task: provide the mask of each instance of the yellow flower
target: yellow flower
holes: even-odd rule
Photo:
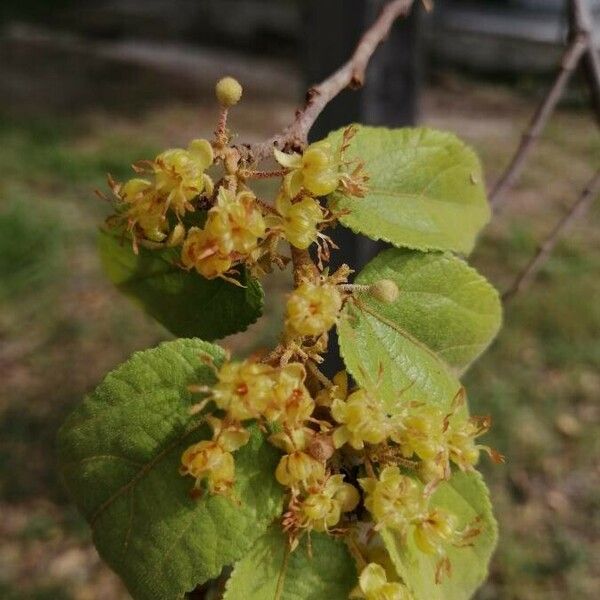
[[[325,465],[303,451],[295,451],[282,457],[276,469],[275,474],[277,481],[284,486],[296,488],[300,486],[308,487],[316,484],[325,478]]]
[[[323,406],[330,407],[335,399],[345,401],[348,395],[348,375],[346,370],[339,371],[334,377],[332,381],[334,385],[329,388],[324,388],[318,392],[315,401],[318,406]]]
[[[284,179],[284,189],[290,198],[294,198],[304,189],[316,196],[324,196],[333,192],[338,186],[340,179],[339,166],[339,152],[335,151],[329,142],[321,141],[310,145],[302,154],[296,153],[286,154],[274,148],[275,158],[280,165],[290,170]]]
[[[234,483],[235,467],[232,453],[247,443],[250,437],[250,433],[237,423],[226,423],[222,420],[210,415],[207,420],[213,430],[213,437],[212,441],[204,440],[191,446],[182,454],[180,472],[184,475],[190,475],[196,479],[196,488],[203,480],[207,480],[207,486],[210,493],[219,494],[227,494],[231,489]]]
[[[358,491],[352,486],[343,482],[343,475],[334,475],[329,477],[319,490],[309,494],[301,503],[299,509],[299,523],[300,527],[320,532],[324,532],[337,525],[343,512],[350,512],[357,506],[359,499]]]
[[[402,474],[397,466],[388,466],[381,471],[378,479],[372,478],[365,478],[358,480],[366,495],[365,506],[373,516],[379,526],[383,526],[398,530],[401,534],[406,535],[411,524],[420,519],[426,510],[426,500],[423,493],[423,488],[416,480]]]
[[[331,413],[333,417],[341,426],[336,429],[333,435],[334,447],[339,448],[347,443],[357,450],[363,449],[365,443],[380,444],[386,439],[390,431],[387,416],[381,404],[364,390],[360,389],[352,393],[346,401],[335,399],[331,406]]]
[[[479,459],[480,449],[489,453],[493,460],[500,462],[504,459],[499,454],[488,447],[479,445],[475,443],[476,438],[488,431],[491,425],[491,421],[489,417],[473,417],[466,419],[458,417],[450,418],[446,436],[451,460],[463,471],[473,470]]]
[[[444,419],[446,415],[438,408],[428,404],[418,404],[411,407],[399,420],[399,424],[401,431],[398,435],[398,443],[405,447],[407,456],[415,454],[424,461],[430,461],[445,451]]]
[[[259,418],[271,401],[273,396],[275,370],[266,364],[246,362],[227,362],[220,369],[217,376],[218,380],[212,391],[214,401],[218,408],[225,410],[230,418],[237,421]]]
[[[415,530],[413,536],[415,543],[420,550],[427,554],[435,554],[442,557],[445,553],[444,544],[451,544],[457,541],[456,517],[441,509],[434,509],[428,514],[426,518],[416,524]]]
[[[218,442],[205,440],[191,446],[183,453],[181,461],[182,465],[180,471],[184,475],[190,475],[196,479],[196,487],[206,478],[209,492],[216,494],[227,494],[234,482],[235,471],[233,455],[222,448]]]
[[[405,586],[398,582],[388,582],[386,573],[383,567],[376,563],[369,563],[362,571],[360,575],[358,589],[354,591],[351,597],[356,598],[364,598],[367,600],[412,600],[411,594]]]
[[[181,251],[181,262],[187,268],[195,268],[198,273],[209,280],[223,275],[232,268],[233,260],[227,242],[220,233],[217,220],[213,220],[203,230],[193,226],[189,230]]]
[[[250,191],[243,191],[236,194],[222,187],[219,191],[216,204],[209,212],[208,222],[215,221],[214,228],[219,228],[222,246],[228,248],[240,254],[247,255],[257,247],[258,239],[264,236],[266,228],[262,213],[256,202],[255,196]],[[208,223],[207,228],[212,227]]]
[[[336,286],[328,283],[322,283],[304,282],[290,294],[286,307],[286,330],[290,336],[311,336],[316,337],[328,331],[335,324],[342,306],[342,296]]]
[[[309,196],[305,196],[295,203],[285,194],[280,194],[276,200],[276,208],[282,217],[284,234],[285,238],[295,247],[301,249],[306,249],[317,240],[318,226],[324,220],[323,209],[317,200]]]
[[[304,384],[306,377],[305,367],[300,363],[289,363],[278,370],[275,383],[271,402],[262,413],[270,421],[275,421],[285,424],[287,428],[292,430],[301,428],[305,421],[311,416],[315,406],[314,402]]]
[[[125,216],[128,222],[130,230],[139,227],[146,238],[155,242],[161,242],[166,238],[168,230],[168,221],[165,215],[164,205],[151,183],[144,179],[134,178],[121,185],[115,184],[114,191],[129,207],[126,211]]]
[[[237,450],[241,447],[247,444],[250,438],[250,432],[245,429],[241,424],[234,422],[226,422],[213,416],[209,416],[205,418],[213,430],[213,440],[217,441],[220,446],[227,452],[233,452]]]
[[[212,193],[212,181],[204,172],[213,162],[214,157],[211,144],[207,140],[197,139],[190,143],[187,150],[178,148],[166,150],[156,157],[151,164],[155,177],[155,187],[159,195],[165,199],[166,207],[172,209],[177,216],[182,216],[186,210],[193,210],[189,202],[203,192]]]

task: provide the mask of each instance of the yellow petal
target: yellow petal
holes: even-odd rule
[[[294,169],[299,168],[302,163],[302,157],[300,154],[296,153],[287,154],[281,151],[274,147],[274,156],[276,160],[279,164],[285,168]]]
[[[206,139],[196,139],[191,141],[188,147],[188,150],[199,163],[203,169],[208,168],[214,162],[214,155],[212,145]]]
[[[382,566],[375,563],[370,563],[363,570],[359,578],[359,584],[361,589],[365,594],[374,593],[381,589],[387,582],[387,577],[385,571]]]

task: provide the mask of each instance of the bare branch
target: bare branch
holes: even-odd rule
[[[415,0],[393,0],[386,5],[377,19],[361,38],[351,58],[335,72],[319,84],[312,87],[308,90],[305,104],[303,108],[298,110],[294,121],[281,132],[263,142],[250,146],[249,151],[251,157],[254,161],[258,162],[271,155],[274,145],[280,148],[289,147],[301,147],[306,144],[309,131],[320,114],[329,102],[347,87],[356,88],[361,86],[364,82],[366,68],[375,50],[388,34],[395,20],[400,17],[408,14],[413,5]]]
[[[578,31],[563,56],[558,74],[553,84],[534,115],[528,127],[514,156],[503,174],[494,186],[490,193],[490,204],[496,209],[502,202],[523,171],[526,161],[557,105],[572,74],[589,45],[590,33]]]
[[[579,198],[571,207],[568,212],[557,224],[539,247],[536,253],[503,296],[503,300],[506,302],[513,298],[517,293],[526,288],[549,258],[562,234],[567,230],[576,219],[584,215],[587,211],[600,192],[600,168],[583,191]]]

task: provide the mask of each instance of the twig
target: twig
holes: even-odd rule
[[[312,278],[318,277],[319,272],[308,251],[309,250],[301,250],[296,248],[290,244],[294,282],[294,287],[298,287],[303,280],[307,277]]]
[[[579,198],[571,207],[566,215],[559,221],[545,240],[539,247],[536,253],[503,296],[503,300],[506,302],[513,298],[517,293],[526,288],[549,258],[557,243],[561,236],[576,219],[585,214],[600,192],[600,168],[583,191]]]
[[[516,152],[508,166],[490,193],[490,203],[495,209],[499,206],[506,196],[507,191],[513,186],[521,174],[529,155],[557,105],[572,74],[589,45],[590,36],[588,32],[578,31],[563,56],[558,74],[552,86],[538,108],[524,135]]]
[[[305,106],[297,111],[294,121],[281,132],[262,142],[249,146],[249,153],[252,160],[258,162],[272,155],[273,147],[301,147],[306,144],[309,131],[320,114],[329,102],[347,87],[357,88],[363,85],[366,69],[375,50],[388,34],[395,20],[401,16],[407,15],[416,0],[393,0],[384,7],[380,15],[370,28],[364,33],[350,59],[335,72],[319,84],[308,89]]]

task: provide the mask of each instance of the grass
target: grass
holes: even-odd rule
[[[168,335],[112,289],[100,272],[95,253],[95,230],[108,209],[92,192],[102,186],[106,172],[124,178],[132,161],[152,155],[164,145],[183,145],[190,136],[190,124],[213,118],[213,113],[170,107],[134,121],[97,116],[70,121],[41,120],[21,122],[0,119],[0,308],[0,511],[0,596],[4,598],[43,599],[127,598],[124,590],[91,549],[88,530],[66,500],[57,477],[53,449],[56,430],[71,407],[113,367],[137,349],[152,346]],[[492,490],[502,536],[489,581],[479,593],[479,600],[592,600],[600,587],[600,498],[597,491],[600,483],[600,276],[600,212],[597,207],[560,245],[530,291],[516,298],[506,310],[504,329],[484,358],[472,368],[465,380],[475,413],[493,415],[494,429],[486,441],[508,456],[505,466],[482,465]],[[502,290],[525,263],[537,243],[592,172],[600,157],[600,139],[591,121],[581,110],[565,109],[558,114],[503,213],[488,228],[472,260]],[[532,108],[528,100],[506,88],[459,81],[427,92],[424,121],[459,133],[479,150],[491,178],[505,163]],[[273,343],[281,317],[281,296],[288,280],[281,277],[266,280],[272,295],[264,319],[248,332],[226,340],[227,345],[240,353]],[[269,123],[251,117],[252,106],[237,118],[265,131]]]

